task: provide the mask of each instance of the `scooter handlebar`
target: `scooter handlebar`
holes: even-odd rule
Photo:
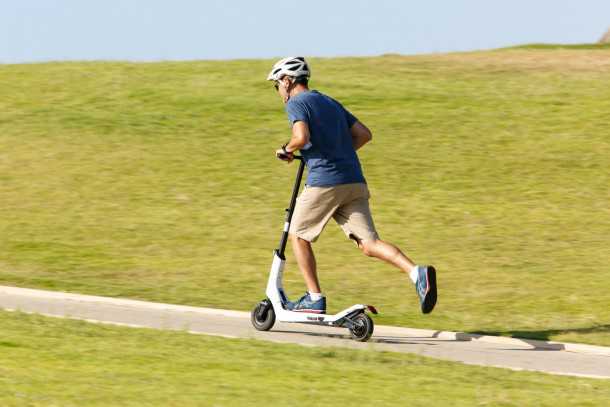
[[[277,158],[278,158],[284,161],[287,161],[289,157],[288,156],[288,155],[283,154],[279,153],[281,154],[277,154]],[[295,160],[303,160],[303,157],[299,155],[293,155],[292,159],[293,158]]]

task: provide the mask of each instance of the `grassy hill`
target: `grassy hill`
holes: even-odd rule
[[[375,138],[360,154],[372,195],[371,207],[381,237],[399,245],[418,262],[435,264],[439,272],[439,304],[432,315],[421,316],[412,284],[392,267],[362,256],[332,222],[315,246],[323,289],[327,293],[331,312],[356,302],[375,304],[381,312],[378,323],[535,337],[610,345],[610,130],[610,51],[602,46],[591,49],[527,49],[407,57],[391,55],[374,58],[312,59],[312,87],[335,97],[372,129]],[[246,310],[262,297],[273,248],[277,245],[295,168],[275,160],[272,152],[288,138],[289,128],[279,97],[264,78],[273,60],[143,63],[93,62],[0,65],[0,283],[13,285]],[[291,256],[285,282],[292,297],[300,295],[305,288]]]
[[[559,50],[563,49],[570,50],[605,50],[610,49],[610,43],[595,43],[573,44],[560,44],[538,43],[533,44],[529,44],[521,45],[510,47],[505,49],[516,49],[543,50]]]

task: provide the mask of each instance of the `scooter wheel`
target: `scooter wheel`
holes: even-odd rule
[[[353,325],[349,329],[352,339],[362,342],[366,342],[372,335],[374,330],[374,324],[372,319],[365,313],[362,313],[353,318]]]
[[[273,307],[271,303],[267,298],[258,304],[253,310],[251,314],[251,321],[255,329],[262,331],[267,331],[272,328],[275,322],[275,313]]]

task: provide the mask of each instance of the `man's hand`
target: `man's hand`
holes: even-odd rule
[[[293,153],[286,152],[285,148],[283,147],[277,150],[276,151],[276,157],[280,159],[289,163],[293,161],[294,157]]]

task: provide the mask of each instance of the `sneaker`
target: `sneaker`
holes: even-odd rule
[[[326,298],[324,297],[314,302],[310,297],[308,293],[307,293],[296,302],[287,302],[286,307],[289,311],[304,312],[308,312],[322,314],[326,314]]]
[[[418,274],[417,281],[415,285],[416,291],[419,297],[421,306],[422,313],[426,314],[431,312],[436,304],[437,298],[436,275],[436,269],[432,266],[417,266]]]

